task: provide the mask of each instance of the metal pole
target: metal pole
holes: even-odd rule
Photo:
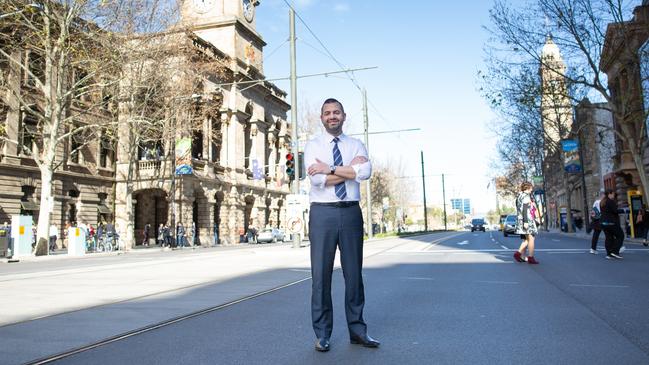
[[[443,194],[443,198],[444,216],[444,225],[446,231],[447,229],[447,212],[446,208],[445,189],[445,181],[444,174],[442,174],[442,180]]]
[[[291,151],[294,156],[295,165],[294,172],[294,179],[292,189],[292,194],[299,194],[299,170],[300,162],[298,150],[299,148],[297,128],[297,85],[296,62],[296,46],[295,23],[295,14],[292,6],[289,10],[290,36],[290,74],[291,96]],[[299,248],[301,244],[301,233],[293,234],[293,248]]]
[[[424,215],[424,219],[425,231],[428,231],[427,207],[426,196],[425,174],[424,161],[423,151],[420,151],[421,161],[422,179],[423,197]]]
[[[370,179],[366,180],[367,204],[367,218],[368,226],[367,230],[369,239],[373,238],[372,212],[372,207],[371,186]],[[367,94],[365,89],[363,89],[363,103],[364,125],[364,140],[367,151],[369,156],[369,146],[368,117],[367,98]]]
[[[582,211],[585,227],[586,232],[590,232],[590,225],[589,208],[587,190],[585,178],[585,166],[581,140],[578,138],[577,140],[579,143],[578,147],[579,157],[581,164],[581,175],[582,189],[584,204],[583,213]]]

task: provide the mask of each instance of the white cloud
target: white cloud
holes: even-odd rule
[[[348,12],[350,9],[350,7],[348,3],[338,3],[334,5],[334,11],[339,12]]]

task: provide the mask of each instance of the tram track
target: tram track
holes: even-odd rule
[[[33,365],[48,364],[88,351],[117,342],[141,335],[184,321],[201,316],[230,307],[257,298],[300,284],[311,279],[310,274],[309,276],[253,294],[245,296],[241,298],[217,305],[199,310],[132,330],[78,347],[61,352],[24,363],[26,365]],[[403,242],[386,248],[373,253],[365,257],[365,261],[389,251],[411,243],[407,238]],[[456,235],[451,233],[433,241],[432,243],[437,244]],[[172,291],[180,291],[188,288],[178,288]],[[338,266],[334,271],[341,270]]]

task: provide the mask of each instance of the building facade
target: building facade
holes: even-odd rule
[[[615,107],[615,112],[613,116],[614,128],[619,132],[623,133],[627,138],[616,137],[614,147],[613,172],[605,177],[606,186],[617,191],[620,205],[627,206],[627,192],[633,190],[643,190],[642,185],[647,186],[647,169],[649,165],[649,157],[647,141],[647,106],[644,101],[647,96],[648,90],[643,87],[647,85],[643,72],[649,61],[645,47],[649,39],[649,1],[645,0],[634,9],[634,15],[631,20],[619,23],[608,24],[599,67],[608,75],[608,84]],[[645,170],[639,172],[639,166]]]
[[[104,117],[117,120],[117,135],[110,140],[100,135],[89,142],[71,138],[57,150],[57,159],[63,162],[54,174],[54,197],[52,221],[61,228],[68,223],[84,222],[90,224],[113,221],[127,248],[142,244],[144,227],[150,225],[152,239],[160,224],[172,226],[183,223],[190,239],[201,245],[238,243],[250,226],[260,229],[266,226],[285,227],[285,198],[289,191],[288,181],[283,172],[284,157],[290,149],[290,131],[286,118],[290,107],[286,100],[286,93],[263,79],[263,40],[255,28],[255,8],[258,2],[227,0],[217,2],[187,0],[182,3],[180,24],[159,39],[182,44],[212,57],[214,62],[220,62],[220,73],[206,74],[197,87],[198,92],[186,96],[196,108],[210,107],[212,111],[191,122],[199,126],[189,131],[172,131],[158,141],[142,142],[132,131],[128,109],[120,103]],[[38,95],[29,85],[29,79],[22,70],[3,61],[0,66],[7,84],[0,100],[0,117],[5,135],[19,144],[4,143],[0,150],[0,222],[8,221],[13,214],[33,214],[37,222],[40,183],[38,167],[19,145],[39,142],[36,133],[40,133],[8,90]],[[179,141],[191,140],[188,159],[193,172],[181,175],[175,173]],[[30,52],[23,50],[19,57],[30,58]]]

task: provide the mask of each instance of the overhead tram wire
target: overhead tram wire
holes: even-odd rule
[[[295,9],[293,5],[286,0],[284,0],[284,3],[295,12],[295,15],[301,22],[320,45],[324,50],[329,57],[336,63],[341,70],[347,70],[348,68],[341,63],[332,53],[310,27],[307,23]],[[357,89],[362,92],[362,88],[354,77],[353,74],[353,70],[344,72]],[[380,113],[375,105],[368,98],[368,102],[373,108],[386,123],[388,127],[392,127],[391,123]],[[404,143],[399,134],[398,139],[403,143]],[[301,41],[303,42],[308,45],[308,42]]]
[[[269,53],[268,53],[264,56],[263,61],[266,61],[274,54],[285,45],[288,43],[289,43],[289,39],[286,39],[286,40]]]

